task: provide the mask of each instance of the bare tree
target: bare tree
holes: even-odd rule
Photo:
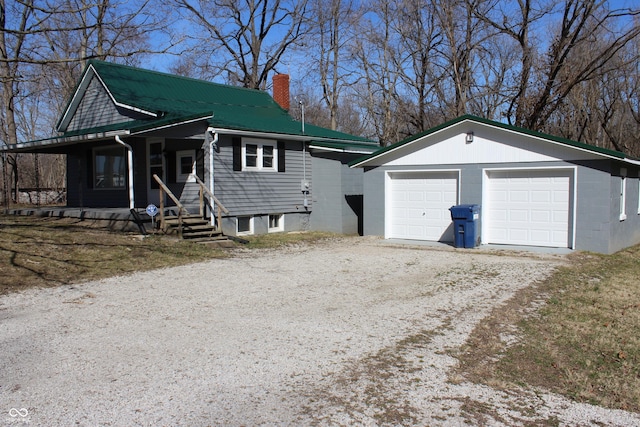
[[[348,45],[351,39],[356,36],[352,30],[359,17],[359,10],[353,0],[312,0],[312,8],[311,19],[314,23],[311,27],[310,37],[312,41],[307,45],[316,46],[317,57],[316,64],[322,90],[322,98],[325,103],[329,113],[329,127],[335,130],[338,126],[339,104],[340,95],[345,87],[351,84],[354,72],[348,60]]]
[[[51,2],[44,0],[0,0],[0,77],[2,89],[0,114],[2,118],[0,136],[3,144],[13,145],[22,140],[49,137],[53,132],[53,125],[73,88],[83,62],[91,58],[126,58],[151,52],[146,41],[151,31],[161,29],[161,23],[146,13],[151,9],[149,0],[120,1],[104,0],[90,2],[86,0],[65,0],[61,2]],[[18,179],[18,166],[22,163],[15,155],[4,155],[3,160],[3,182],[5,209],[8,205],[7,188],[10,174],[15,196]]]
[[[363,119],[369,127],[375,130],[373,137],[383,145],[387,145],[398,140],[407,133],[406,123],[398,120],[399,96],[397,90],[400,77],[398,53],[398,40],[396,3],[392,0],[377,0],[370,3],[367,12],[368,16],[363,21],[359,29],[360,37],[356,39],[352,48],[352,53],[360,69],[360,79],[355,89],[367,114]]]
[[[483,13],[476,13],[477,16],[517,42],[521,55],[520,73],[506,114],[510,123],[536,130],[543,130],[547,122],[577,85],[605,74],[610,68],[612,58],[625,46],[640,35],[640,27],[633,25],[632,17],[638,15],[640,11],[631,9],[611,9],[608,1],[596,0],[566,0],[559,5],[551,1],[518,0],[517,15],[512,8],[506,8],[502,2],[495,2]],[[549,47],[545,53],[536,50],[535,45],[544,45],[543,40],[548,41]],[[534,43],[532,35],[534,28],[547,33],[538,35]],[[555,24],[542,25],[543,19]],[[588,57],[580,57],[580,53],[589,52]]]
[[[436,75],[437,49],[443,42],[441,29],[436,24],[435,3],[424,0],[403,0],[398,10],[398,25],[400,49],[401,55],[399,72],[404,94],[403,101],[404,120],[409,121],[411,133],[423,131],[435,125],[440,119],[439,115],[433,107],[436,103],[437,95],[436,91],[437,79]]]
[[[269,74],[277,68],[286,52],[294,45],[298,43],[308,30],[305,18],[308,0],[174,0],[176,5],[182,10],[184,17],[194,24],[195,30],[191,37],[194,43],[188,58],[201,70],[198,74],[202,77],[224,76],[229,83],[236,84],[249,88],[262,89],[266,88]],[[184,61],[177,68],[185,68]]]

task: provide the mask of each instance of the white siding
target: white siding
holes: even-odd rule
[[[526,135],[519,134],[500,129],[477,127],[466,129],[461,125],[417,140],[386,154],[377,162],[371,163],[390,166],[464,164],[541,162],[563,160],[584,160],[597,158],[594,154],[576,149],[562,144],[557,144]],[[473,142],[469,143],[465,141],[467,132],[474,132]]]

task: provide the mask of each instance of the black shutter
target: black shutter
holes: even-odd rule
[[[285,162],[285,142],[283,141],[278,141],[277,145],[278,167],[278,172],[284,172],[286,171]]]
[[[196,173],[199,178],[204,181],[205,167],[205,153],[204,149],[198,149],[196,155]]]
[[[232,138],[233,154],[233,171],[242,171],[242,153],[241,138],[237,137]]]
[[[86,166],[85,171],[86,169],[87,188],[92,189],[90,188],[94,188],[94,170],[93,172],[94,160],[93,151],[88,149],[86,159]]]
[[[166,151],[167,173],[167,179],[169,183],[176,183],[177,179],[176,170],[176,151]]]

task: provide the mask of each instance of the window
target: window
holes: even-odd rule
[[[274,147],[265,145],[263,146],[262,155],[262,167],[266,169],[269,168],[273,169],[274,165]]]
[[[258,146],[254,144],[245,144],[245,168],[254,168],[258,167]]]
[[[242,144],[242,170],[269,171],[277,171],[277,153],[276,142],[272,143],[248,139],[243,139]]]
[[[621,222],[627,218],[626,213],[626,178],[627,172],[626,168],[621,168],[620,171],[621,178],[620,183],[620,214],[619,218]]]
[[[114,147],[96,148],[94,151],[94,184],[95,188],[111,189],[114,188],[124,188],[126,184],[127,168],[126,163],[125,152],[123,148],[119,146]]]
[[[237,230],[236,230],[238,235],[244,235],[253,234],[253,218],[249,216],[245,216],[247,217],[237,217],[236,222],[237,220]]]
[[[640,214],[640,171],[639,171],[638,188],[638,206],[637,213]]]
[[[283,215],[281,214],[270,214],[269,217],[269,232],[274,232],[283,231],[284,229],[283,219]]]
[[[276,171],[282,173],[286,172],[285,162],[286,152],[286,145],[285,141],[266,141],[248,138],[232,137],[233,171],[237,172],[246,171]]]
[[[178,182],[194,182],[195,180],[192,175],[196,175],[195,166],[196,168],[195,152],[194,150],[176,151],[176,171],[177,169],[176,180]]]

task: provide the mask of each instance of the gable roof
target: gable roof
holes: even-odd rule
[[[381,160],[386,156],[396,151],[401,148],[409,146],[426,137],[434,135],[444,130],[469,122],[530,136],[553,144],[558,144],[579,150],[589,152],[606,157],[620,160],[635,164],[640,164],[640,160],[628,156],[621,152],[607,149],[571,140],[538,132],[502,123],[471,115],[464,115],[425,131],[411,136],[399,142],[380,149],[370,154],[355,160],[349,163],[349,167],[362,167],[372,163],[376,160]]]
[[[301,123],[292,119],[287,112],[278,105],[268,93],[258,90],[220,84],[102,61],[91,60],[85,69],[82,77],[57,126],[63,137],[69,137],[119,131],[127,131],[132,134],[159,127],[175,125],[198,119],[207,120],[208,125],[221,129],[300,136],[333,141],[343,141],[376,144],[368,139],[307,124],[303,134]],[[129,112],[134,119],[91,128],[66,130],[81,101],[84,93],[93,77],[98,79],[111,100],[122,111]]]

